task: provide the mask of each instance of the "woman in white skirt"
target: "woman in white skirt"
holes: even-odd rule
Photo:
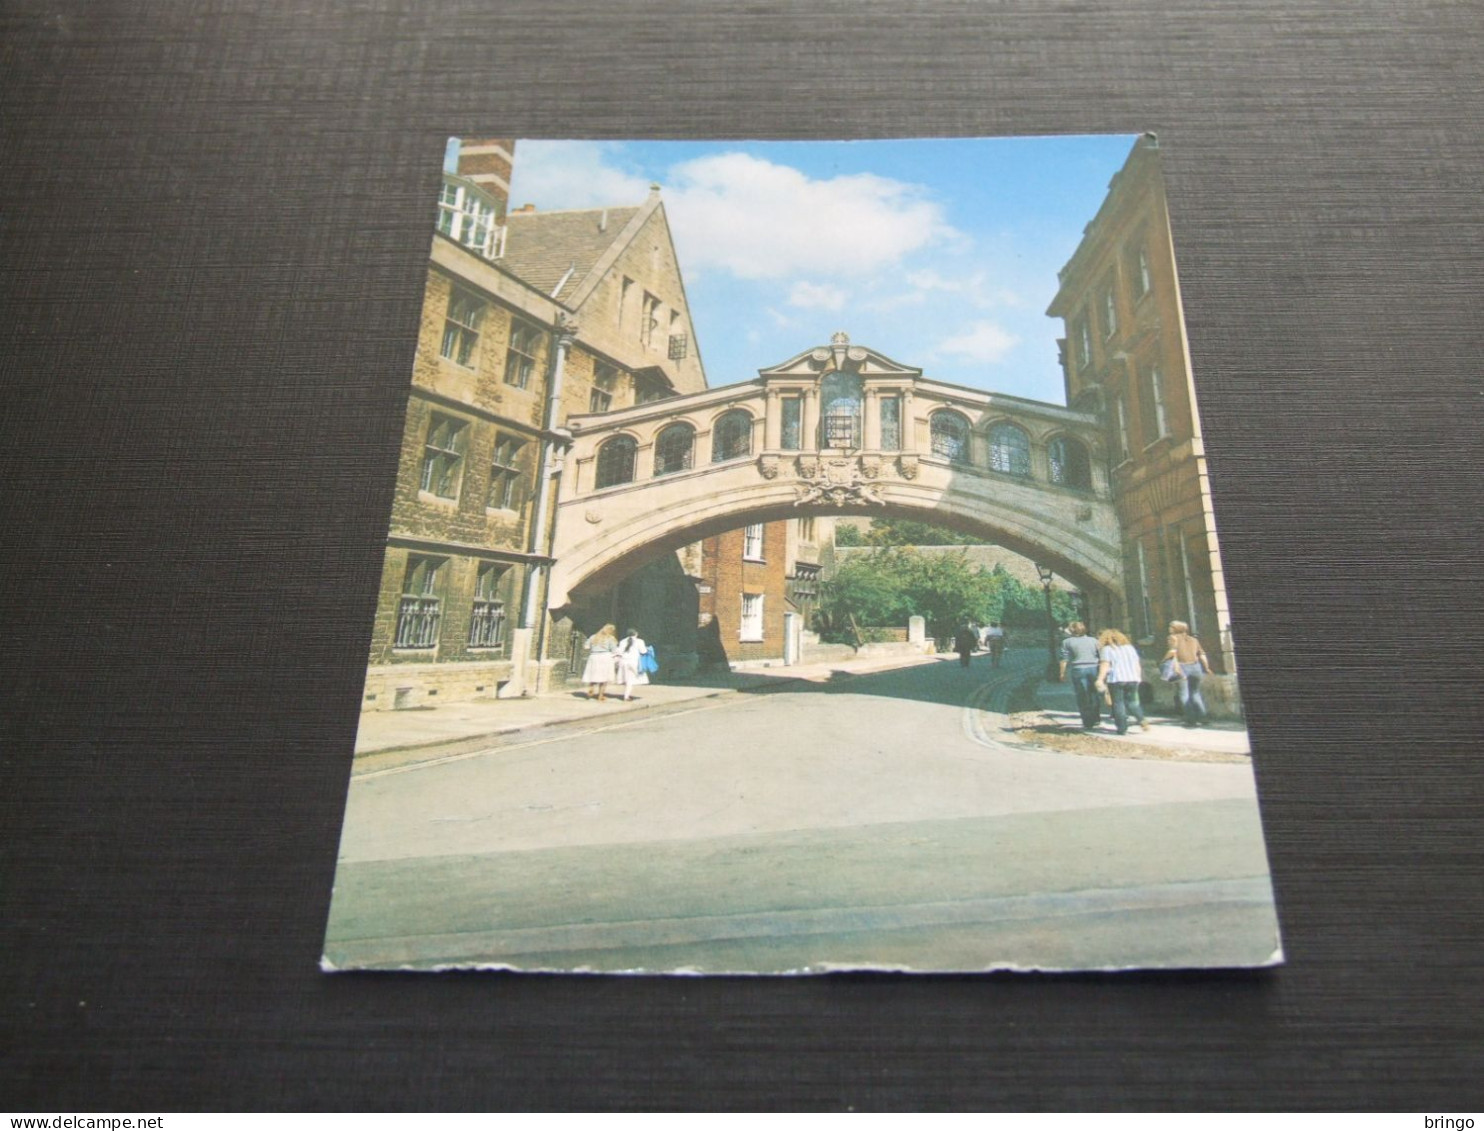
[[[582,681],[588,685],[587,698],[605,700],[607,684],[615,678],[615,654],[618,644],[614,625],[606,624],[586,642],[589,652],[582,675]]]
[[[624,701],[630,701],[633,687],[650,683],[647,675],[641,668],[640,661],[647,648],[646,642],[637,635],[636,629],[630,627],[626,632],[624,639],[617,647],[617,678],[624,688]]]

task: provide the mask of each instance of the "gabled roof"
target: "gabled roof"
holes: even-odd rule
[[[616,245],[626,244],[638,231],[640,214],[652,211],[647,205],[619,208],[542,212],[512,212],[507,215],[507,240],[502,265],[535,288],[570,307],[581,304],[592,288],[583,286],[593,274],[611,264]]]

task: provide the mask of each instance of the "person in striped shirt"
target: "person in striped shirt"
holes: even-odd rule
[[[1111,697],[1115,725],[1120,735],[1128,733],[1131,715],[1143,731],[1149,730],[1139,698],[1139,688],[1142,681],[1142,663],[1139,654],[1126,635],[1118,630],[1110,628],[1103,631],[1098,637],[1099,651],[1099,665],[1095,687],[1100,692],[1107,692]]]

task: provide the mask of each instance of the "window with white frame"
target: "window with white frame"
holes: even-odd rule
[[[479,562],[467,647],[474,649],[501,649],[505,644],[506,613],[505,602],[501,594],[501,582],[509,567],[503,563]]]
[[[524,501],[522,486],[523,473],[520,464],[520,453],[526,442],[522,438],[502,433],[497,436],[492,461],[490,486],[487,506],[493,509],[518,509]]]
[[[1130,458],[1130,447],[1126,396],[1120,393],[1114,400],[1115,434],[1115,442],[1120,464]]]
[[[512,318],[504,379],[505,383],[521,389],[528,388],[536,367],[540,331],[535,325]]]
[[[437,229],[457,242],[487,258],[498,258],[503,252],[505,229],[497,223],[498,212],[495,202],[476,187],[450,178],[445,178],[439,200]]]
[[[1195,599],[1194,587],[1186,539],[1182,529],[1176,527],[1175,536],[1178,542],[1180,569],[1186,605],[1186,619],[1191,635],[1198,635],[1197,609]]]
[[[1143,540],[1135,542],[1136,554],[1136,575],[1135,580],[1137,601],[1135,605],[1140,621],[1141,635],[1150,635],[1153,630],[1152,612],[1146,552]]]
[[[1144,440],[1146,445],[1151,444],[1169,433],[1161,368],[1157,364],[1149,366],[1142,387],[1145,392],[1145,399],[1142,407]]]
[[[619,374],[615,367],[601,362],[594,365],[594,382],[590,395],[589,412],[605,412],[610,410],[612,406],[613,396],[618,384]]]
[[[743,559],[751,561],[764,561],[764,524],[752,524],[744,528],[743,541]]]
[[[458,498],[462,475],[462,462],[468,436],[468,421],[438,413],[431,413],[425,440],[420,482],[421,490],[443,498],[454,499]]]
[[[1110,338],[1117,332],[1117,316],[1115,287],[1113,278],[1110,276],[1108,280],[1104,294],[1104,336]]]
[[[1135,250],[1132,257],[1131,270],[1132,282],[1135,300],[1139,299],[1149,292],[1151,285],[1148,256],[1146,248],[1141,243]]]
[[[409,555],[405,572],[394,638],[394,649],[428,649],[438,644],[441,611],[440,580],[447,559],[435,558],[419,555]]]
[[[1091,342],[1090,319],[1089,315],[1084,313],[1078,322],[1077,331],[1077,363],[1079,368],[1085,368],[1090,365],[1092,354]]]
[[[461,289],[454,289],[450,294],[440,352],[442,356],[466,367],[472,367],[475,363],[481,325],[486,309],[486,304],[474,295]]]
[[[1151,389],[1155,408],[1159,435],[1168,435],[1170,431],[1163,388],[1163,378],[1161,368],[1157,365],[1153,365],[1150,372]]]
[[[743,593],[741,597],[741,617],[739,639],[743,642],[761,642],[764,638],[764,594]]]

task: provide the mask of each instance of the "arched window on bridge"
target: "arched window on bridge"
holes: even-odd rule
[[[659,433],[655,446],[654,476],[661,476],[691,469],[693,465],[695,430],[690,424],[680,422],[669,425]]]
[[[595,490],[631,482],[634,480],[637,444],[632,437],[620,435],[605,441],[598,451],[596,473]]]
[[[933,413],[930,419],[931,447],[933,454],[958,463],[967,463],[969,459],[969,425],[967,419],[957,412],[945,409]]]
[[[745,410],[735,409],[724,413],[713,426],[713,443],[712,462],[721,462],[750,455],[753,423],[752,418]]]
[[[1086,490],[1091,488],[1091,465],[1087,449],[1080,441],[1067,437],[1057,437],[1048,447],[1050,479],[1053,484]]]
[[[821,448],[845,450],[856,450],[862,446],[861,408],[863,397],[863,383],[860,376],[835,370],[821,380],[821,410],[819,443]]]
[[[990,466],[992,470],[1019,476],[1030,476],[1030,447],[1028,434],[1018,426],[1006,421],[994,426],[990,432]]]

